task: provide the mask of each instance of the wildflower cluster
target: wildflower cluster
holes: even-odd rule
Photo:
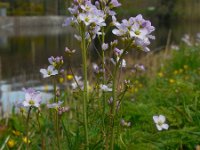
[[[81,38],[92,39],[94,39],[96,36],[101,34],[100,29],[101,31],[101,27],[106,26],[105,20],[104,18],[106,17],[105,13],[96,6],[98,4],[94,5],[90,2],[92,1],[86,0],[79,0],[81,1],[74,0],[74,2],[70,8],[68,9],[69,11],[72,15],[73,16],[69,18],[65,21],[64,26],[72,25],[77,27],[83,25],[86,32],[84,33],[84,37],[82,37],[79,35],[74,36],[79,40],[81,40]]]
[[[146,52],[150,51],[148,47],[149,44],[150,46],[150,39],[155,39],[155,37],[150,34],[156,29],[151,25],[151,22],[147,20],[143,19],[142,15],[137,15],[136,17],[132,17],[127,20],[125,19],[122,20],[122,23],[119,23],[114,15],[112,18],[113,22],[113,23],[116,28],[112,30],[112,33],[118,36],[122,37],[126,40],[131,40],[134,47],[135,47]]]
[[[55,76],[55,75],[59,74],[59,70],[61,73],[62,69],[61,71],[60,69],[63,64],[63,59],[62,55],[61,57],[58,56],[54,58],[52,55],[49,59],[48,57],[48,60],[50,64],[47,69],[40,69],[40,73],[42,73],[43,77],[43,78],[47,78],[51,76]]]
[[[113,9],[122,5],[116,0],[103,0],[97,1],[93,3],[89,0],[74,0],[72,6],[68,9],[72,16],[72,17],[66,19],[65,23],[62,25],[66,26],[70,25],[76,28],[79,34],[80,35],[75,35],[75,38],[80,41],[83,64],[83,82],[82,77],[74,76],[74,81],[71,83],[72,89],[76,89],[79,87],[83,92],[83,108],[85,140],[87,146],[89,145],[88,130],[88,103],[90,100],[88,89],[89,85],[88,83],[87,68],[87,50],[93,39],[98,38],[100,42],[101,47],[101,56],[102,60],[100,65],[93,63],[92,67],[97,78],[97,86],[98,91],[101,91],[102,95],[96,94],[100,96],[99,99],[100,102],[102,98],[102,106],[101,106],[103,114],[102,121],[102,125],[104,128],[102,132],[104,132],[106,137],[111,137],[110,142],[107,141],[103,144],[113,150],[115,136],[114,132],[116,119],[115,118],[116,113],[119,113],[120,107],[122,102],[123,96],[118,95],[124,95],[128,89],[122,90],[124,89],[117,87],[121,84],[118,80],[119,74],[119,68],[125,68],[127,65],[126,61],[124,57],[128,52],[130,48],[140,49],[146,52],[149,51],[150,40],[156,38],[150,34],[156,29],[151,25],[151,22],[143,18],[142,15],[138,15],[135,17],[131,17],[129,20],[123,19],[121,24],[116,20],[116,13]],[[109,43],[105,41],[106,34],[105,29],[110,25],[114,26],[112,33],[120,38],[122,42],[124,42],[125,47],[119,48],[118,44],[119,44],[118,40],[115,40]],[[108,70],[107,66],[106,55],[110,49],[112,54],[112,56],[108,59],[114,66],[112,70]],[[107,131],[105,121],[107,119],[106,116],[109,116],[109,124]],[[135,66],[136,69],[141,71],[145,70],[143,66]],[[130,126],[130,123],[126,123],[124,120],[123,124],[126,126]],[[71,54],[73,52],[67,48],[66,52]],[[111,94],[110,98],[111,99],[107,100],[107,94]],[[108,101],[109,106],[106,106],[106,101]],[[107,75],[109,71],[111,76]],[[109,24],[109,20],[113,21]],[[96,93],[95,89],[93,92]]]
[[[122,83],[121,71],[125,70],[126,66],[128,65],[125,59],[125,55],[128,54],[129,50],[134,48],[148,52],[149,50],[150,40],[155,39],[156,38],[150,34],[155,30],[150,21],[144,19],[142,15],[138,15],[127,20],[123,19],[121,23],[117,21],[116,16],[115,8],[122,5],[116,0],[99,0],[93,3],[91,0],[74,0],[71,6],[68,10],[72,16],[66,19],[64,26],[70,25],[77,29],[78,33],[75,37],[80,43],[82,58],[82,76],[75,75],[72,68],[69,67],[70,73],[69,75],[68,70],[61,69],[64,65],[63,57],[61,56],[54,57],[52,56],[48,58],[49,66],[45,69],[40,69],[40,72],[44,78],[51,78],[53,81],[53,90],[54,96],[51,101],[47,102],[46,106],[52,116],[48,116],[53,120],[52,127],[55,132],[56,142],[58,149],[62,149],[60,145],[65,139],[60,140],[61,134],[66,133],[67,135],[67,141],[76,141],[72,138],[83,134],[84,138],[84,146],[86,150],[94,143],[90,144],[93,140],[91,136],[90,126],[98,127],[97,134],[102,134],[99,138],[97,142],[108,149],[113,150],[115,145],[117,136],[116,135],[119,126],[124,127],[131,127],[131,123],[122,119],[123,114],[122,110],[124,102],[124,94],[132,89],[130,80],[126,80]],[[30,114],[33,107],[36,111],[36,119],[40,127],[40,120],[39,118],[42,112],[42,108],[41,103],[42,99],[40,93],[32,89],[27,89],[25,92],[25,101],[23,101],[22,105],[29,108],[27,118],[26,136],[27,150],[29,146],[30,132],[29,130]],[[89,84],[88,71],[88,50],[92,42],[95,38],[99,39],[99,47],[94,46],[97,50],[100,49],[100,56],[101,60],[98,64],[94,63],[91,65],[95,76],[94,86]],[[165,123],[165,119],[163,116],[154,118],[158,130],[166,129],[168,128]],[[109,25],[112,25],[112,33],[117,36],[115,40],[111,42],[105,41],[106,32],[105,32]],[[62,89],[57,83],[59,75],[66,73],[68,74],[67,79],[71,80],[64,85],[62,85]],[[136,72],[143,72],[147,69],[141,64],[137,64],[131,68]],[[71,114],[67,121],[63,120],[64,113],[70,110],[74,111],[75,115]],[[70,127],[65,125],[72,117],[78,125],[73,125]],[[66,47],[65,50],[69,57],[77,50],[72,50]],[[91,118],[96,114],[100,114],[101,117],[98,117],[98,124],[93,125],[97,118]],[[135,88],[141,88],[142,84],[135,84]],[[66,103],[71,104],[73,108],[66,106],[62,106],[66,104]],[[84,133],[80,132],[79,131],[83,125]],[[124,47],[120,47],[121,42],[123,42]],[[110,69],[108,61],[112,63]],[[68,143],[70,149],[73,144]],[[80,129],[72,130],[78,126]],[[67,130],[71,128],[72,132]],[[109,20],[113,21],[109,24]],[[75,134],[76,131],[80,133]],[[64,79],[59,81],[63,82]],[[62,92],[63,89],[66,93]]]
[[[199,46],[200,44],[200,33],[198,33],[197,32],[196,37],[192,37],[188,34],[184,34],[182,38],[181,39],[182,42],[188,46],[191,46],[189,47],[196,45],[194,46]]]

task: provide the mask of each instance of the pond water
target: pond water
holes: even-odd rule
[[[41,77],[39,71],[40,67],[46,67],[48,64],[47,58],[50,56],[56,56],[64,54],[64,50],[66,46],[78,49],[77,42],[74,38],[74,34],[73,29],[69,28],[57,27],[47,27],[43,28],[39,27],[29,28],[24,28],[16,27],[15,32],[11,28],[1,29],[0,30],[0,87],[1,85],[0,92],[0,101],[16,101],[17,99],[21,99],[23,94],[19,92],[22,87],[36,87],[41,90],[43,90],[45,85],[41,85],[40,81]],[[156,40],[152,44],[151,48],[152,50],[164,48],[167,42],[168,34],[170,30],[172,31],[171,38],[171,43],[175,44],[179,44],[181,38],[186,32],[194,37],[196,33],[200,31],[200,23],[188,22],[183,23],[177,23],[173,26],[169,28],[170,27],[156,25],[156,33],[155,31]],[[81,59],[80,53],[77,53],[75,57],[71,60],[74,68],[80,67]],[[52,95],[46,95],[47,99]],[[3,107],[7,107],[8,103],[3,105],[7,105]],[[47,85],[50,87],[51,90],[51,85]]]
[[[73,29],[69,28],[57,27],[49,27],[47,28],[36,27],[32,28],[21,28],[17,31],[10,33],[12,34],[6,34],[2,33],[0,28],[0,80],[12,79],[23,75],[23,79],[28,77],[29,80],[39,76],[38,70],[48,64],[47,59],[50,56],[64,55],[64,50],[66,46],[69,47],[79,49],[77,42],[74,38],[74,34]],[[189,34],[193,36],[200,31],[200,23],[181,23],[177,24],[171,28],[168,28],[164,26],[160,26],[156,25],[156,32],[153,34],[156,36],[156,40],[152,42],[151,50],[161,49],[165,46],[167,42],[167,38],[170,30],[172,31],[171,40],[170,40],[172,44],[179,44],[181,38],[185,33]],[[81,59],[79,51],[73,60],[73,66],[76,67],[80,66]],[[9,32],[9,29],[5,29],[7,33]]]

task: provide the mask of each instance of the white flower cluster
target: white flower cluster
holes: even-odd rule
[[[141,14],[134,17],[129,18],[129,20],[123,19],[121,24],[118,22],[115,16],[112,17],[113,23],[116,28],[112,30],[112,33],[118,36],[124,37],[126,39],[132,39],[135,46],[140,49],[146,52],[149,51],[148,45],[150,45],[150,39],[155,39],[155,37],[150,34],[156,29],[151,25],[151,22],[147,20],[143,19],[142,15]]]
[[[112,9],[115,7],[118,7],[122,5],[116,0],[104,0],[96,1],[95,4],[92,4],[91,0],[74,0],[74,1],[71,7],[69,8],[68,9],[72,16],[72,17],[66,19],[65,24],[64,22],[63,26],[73,25],[71,26],[79,27],[82,25],[84,25],[86,27],[85,36],[84,38],[89,39],[89,38],[94,39],[97,35],[101,35],[101,28],[105,26],[107,26],[106,25],[105,21],[107,17],[111,15],[112,16],[116,14]],[[74,37],[80,41],[82,37],[78,35],[74,35],[76,36]]]
[[[48,58],[48,60],[50,64],[47,69],[40,69],[40,72],[43,76],[43,78],[47,78],[58,74],[61,66],[63,65],[63,58],[62,56],[58,57],[60,56],[54,57],[52,56]]]

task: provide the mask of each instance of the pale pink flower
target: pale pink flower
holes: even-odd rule
[[[155,123],[158,130],[160,131],[164,129],[167,130],[169,127],[169,125],[165,123],[166,119],[165,116],[161,115],[157,116],[153,116],[153,119]]]

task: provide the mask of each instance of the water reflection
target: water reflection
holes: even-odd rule
[[[39,76],[38,70],[42,67],[47,63],[47,57],[54,55],[64,55],[64,50],[66,46],[73,48],[78,49],[78,45],[77,42],[74,38],[74,33],[73,29],[69,28],[55,27],[35,27],[33,28],[25,28],[9,29],[14,31],[7,32],[7,30],[0,30],[0,79],[9,79],[16,76],[21,75],[31,75],[35,77]],[[156,26],[156,30],[155,34],[157,39],[152,43],[152,50],[159,47],[164,47],[167,41],[167,37],[170,30],[172,31],[171,39],[171,43],[178,44],[182,36],[186,33],[193,35],[200,31],[199,23],[185,23],[175,24],[170,28],[163,26]],[[81,58],[80,53],[77,53],[74,59],[72,59],[74,67],[79,67]]]

